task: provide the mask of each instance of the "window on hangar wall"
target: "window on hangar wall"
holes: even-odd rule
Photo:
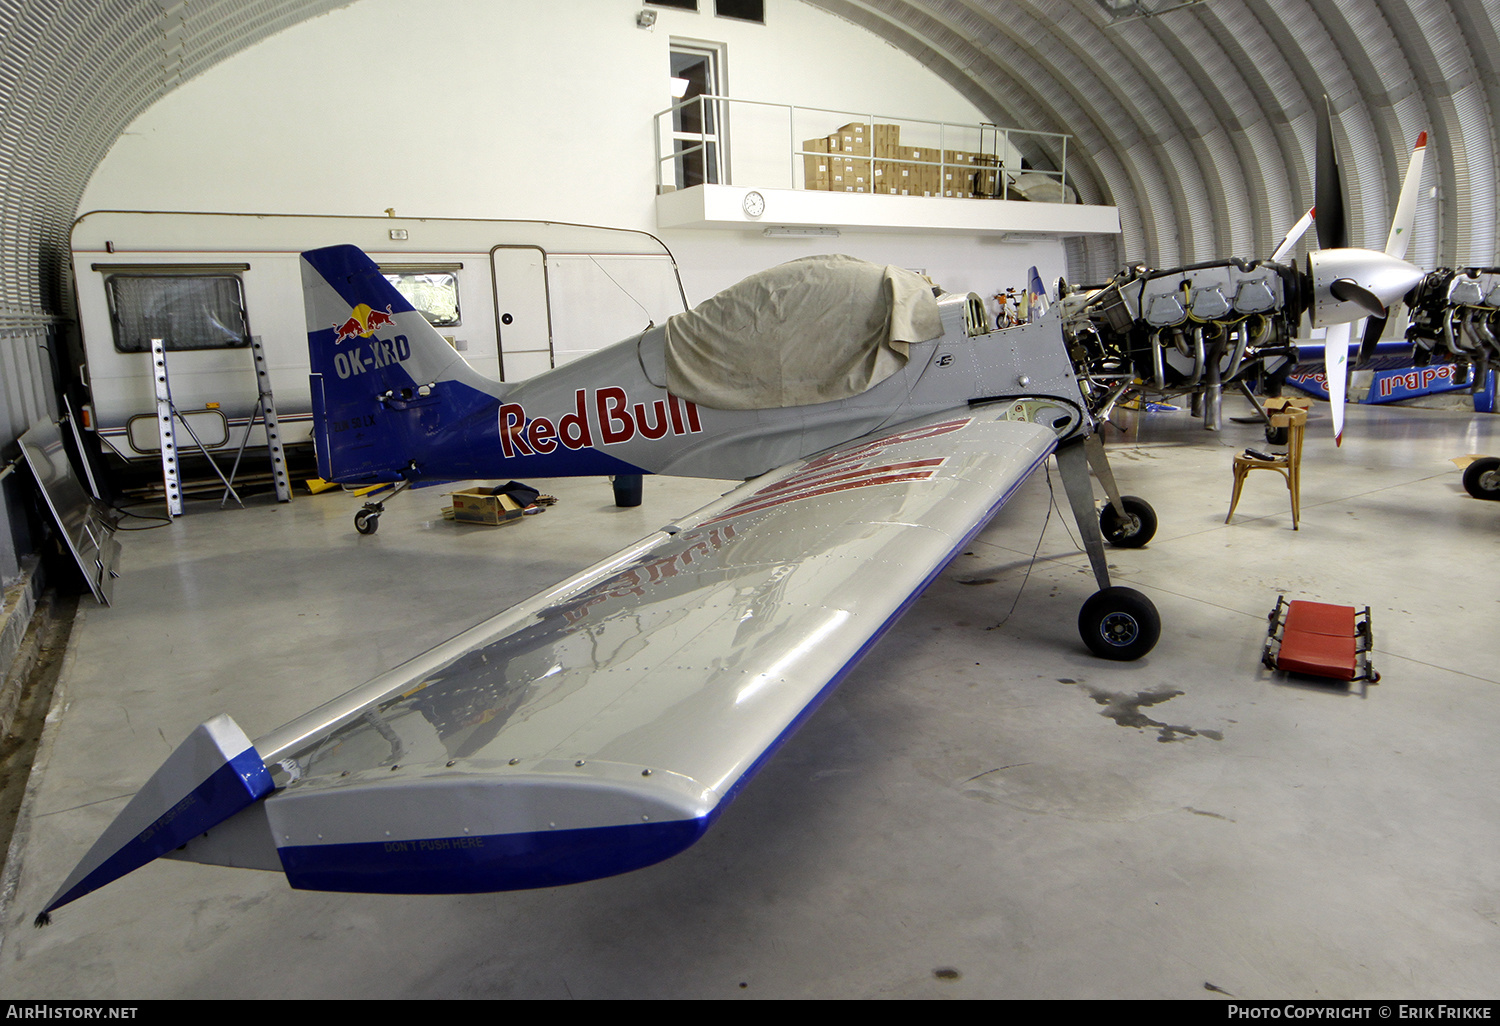
[[[764,0],[715,0],[715,13],[720,16],[755,22],[764,24]]]
[[[675,108],[673,116],[676,186],[681,189],[703,184],[717,184],[720,180],[724,113],[721,104],[707,100],[696,103],[686,102],[701,96],[723,96],[724,81],[723,70],[724,48],[722,44],[673,39],[670,46],[670,78],[672,102]]]
[[[719,16],[732,18],[764,24],[764,0],[714,0],[714,13]],[[697,12],[699,8],[698,0],[647,0],[647,7],[662,7]]]

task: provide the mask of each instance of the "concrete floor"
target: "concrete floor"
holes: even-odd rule
[[[393,897],[293,892],[280,875],[160,861],[63,909],[40,931],[30,919],[128,797],[196,723],[226,710],[254,737],[720,494],[724,483],[649,478],[640,509],[615,510],[602,480],[533,482],[561,500],[545,514],[499,530],[444,523],[436,491],[401,496],[371,538],[351,530],[356,500],[338,492],[225,512],[201,503],[170,527],[126,535],[114,608],[83,604],[12,857],[0,955],[0,993],[10,998],[513,997],[1500,998],[1500,674],[1496,559],[1500,506],[1468,498],[1449,457],[1500,452],[1500,417],[1351,406],[1344,448],[1334,450],[1325,412],[1308,433],[1301,531],[1292,532],[1285,489],[1275,475],[1252,475],[1232,526],[1225,526],[1232,453],[1263,442],[1258,427],[1232,424],[1212,436],[1182,414],[1150,414],[1109,439],[1123,488],[1154,503],[1162,526],[1149,548],[1110,552],[1118,580],[1148,593],[1165,621],[1161,644],[1139,664],[1110,664],[1087,655],[1074,624],[1093,582],[1042,475],[1034,477],[692,850],[644,871],[570,888],[475,896]],[[1266,616],[1279,594],[1372,608],[1380,682],[1366,696],[1274,677],[1259,664]]]

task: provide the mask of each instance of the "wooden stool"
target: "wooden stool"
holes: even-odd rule
[[[1294,530],[1299,529],[1300,511],[1300,465],[1307,415],[1306,400],[1272,399],[1266,402],[1271,428],[1283,428],[1287,430],[1287,453],[1263,459],[1246,453],[1235,456],[1233,462],[1234,483],[1231,503],[1225,524],[1230,522],[1240,497],[1244,480],[1250,471],[1260,469],[1276,471],[1285,478],[1290,494]]]

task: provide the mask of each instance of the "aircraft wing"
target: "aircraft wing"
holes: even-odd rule
[[[271,771],[276,787],[231,787],[241,811],[225,813],[223,801],[195,801],[196,789],[243,753],[236,727],[220,723],[195,759],[174,755],[53,899],[54,908],[139,863],[143,836],[181,859],[284,871],[294,888],[395,893],[455,893],[551,886],[611,875],[658,862],[692,845],[782,742],[804,721],[923,589],[1055,448],[1059,404],[1035,400],[968,407],[875,433],[754,480],[615,556],[255,742],[253,762]]]

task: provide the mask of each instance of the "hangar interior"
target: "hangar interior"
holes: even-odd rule
[[[18,998],[494,997],[1495,998],[1500,945],[1495,657],[1497,506],[1468,494],[1455,458],[1500,454],[1494,417],[1468,389],[1400,405],[1350,402],[1339,446],[1329,403],[1313,401],[1303,446],[1299,525],[1277,475],[1254,475],[1226,524],[1234,457],[1270,442],[1247,399],[1226,387],[1218,429],[1188,397],[1111,405],[1101,434],[1123,491],[1149,499],[1160,525],[1146,547],[1108,549],[1109,571],[1161,611],[1161,641],[1135,663],[1091,657],[1073,626],[1094,579],[1056,469],[1030,475],[687,852],[635,872],[573,885],[472,895],[396,896],[293,890],[281,875],[161,859],[61,909],[38,931],[31,920],[124,805],[196,725],[225,712],[256,738],[709,503],[739,481],[648,475],[640,506],[617,506],[603,477],[527,478],[557,505],[494,529],[444,520],[450,487],[403,492],[370,535],[352,527],[363,496],[248,491],[243,508],[194,493],[178,518],[123,487],[130,469],[161,479],[159,453],[103,440],[110,416],[88,324],[126,361],[122,281],[164,264],[205,277],[242,275],[249,333],[264,334],[279,399],[303,387],[272,347],[306,340],[270,327],[281,304],[256,260],[306,248],[313,220],[357,219],[382,238],[382,267],[483,271],[447,341],[477,366],[520,367],[500,332],[486,344],[477,323],[507,306],[500,260],[527,249],[611,272],[541,299],[558,365],[564,321],[581,333],[699,303],[750,274],[803,256],[838,253],[916,271],[983,302],[1029,280],[1103,283],[1125,267],[1173,268],[1269,257],[1315,200],[1321,122],[1339,162],[1349,247],[1386,251],[1415,140],[1428,133],[1403,257],[1422,272],[1500,264],[1495,168],[1500,9],[1453,0],[768,0],[763,3],[471,0],[19,0],[0,6],[0,347],[6,463],[35,422],[84,423],[85,460],[124,517],[111,603],[98,603],[78,576],[24,462],[0,481],[5,662],[22,678],[54,591],[81,594],[16,820],[0,890],[0,991]],[[1268,612],[1279,596],[1370,608],[1377,686],[1290,678],[1261,664]],[[646,238],[638,248],[493,237],[443,248],[430,240],[444,222],[605,226]],[[121,419],[152,413],[149,371],[124,387]],[[929,168],[937,185],[878,196],[874,175],[915,176]],[[649,300],[619,273],[669,268]],[[813,176],[842,172],[871,179],[842,195]],[[856,124],[877,138],[838,153],[836,135]],[[207,214],[245,217],[235,238]],[[1321,248],[1309,231],[1291,263]]]

